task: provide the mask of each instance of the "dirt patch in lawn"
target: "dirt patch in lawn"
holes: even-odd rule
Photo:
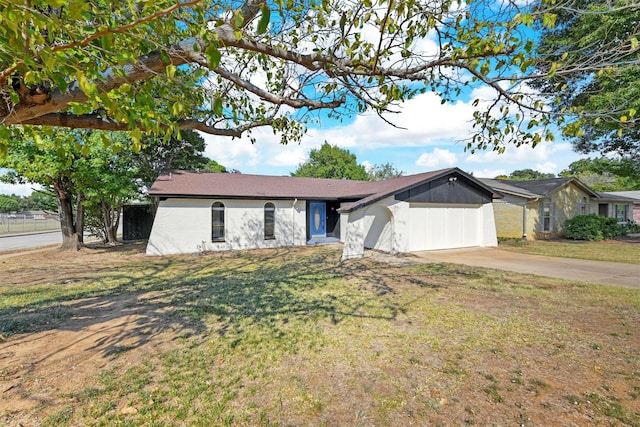
[[[238,425],[576,425],[640,425],[640,291],[603,287],[446,264],[421,265],[416,258],[375,256],[340,264],[340,248],[308,248],[160,258],[145,258],[142,244],[88,248],[73,254],[47,251],[0,259],[1,298],[6,300],[0,312],[0,424],[11,426],[110,424],[144,425],[148,423]]]

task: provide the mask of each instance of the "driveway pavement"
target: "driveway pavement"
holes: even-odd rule
[[[596,261],[531,255],[502,250],[498,248],[466,248],[459,249],[436,251],[426,251],[413,253],[422,260],[429,262],[445,262],[469,265],[543,276],[579,281],[610,285],[615,285],[640,289],[640,265],[632,264]]]

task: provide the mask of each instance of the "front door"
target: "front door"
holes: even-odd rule
[[[308,218],[309,224],[310,235],[312,239],[321,238],[326,238],[326,206],[325,202],[310,202],[310,210]]]

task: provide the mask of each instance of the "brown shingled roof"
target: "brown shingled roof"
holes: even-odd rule
[[[419,174],[399,177],[376,182],[347,180],[308,178],[281,176],[265,176],[259,175],[173,171],[158,178],[149,191],[150,195],[159,197],[232,198],[255,199],[273,199],[344,200],[353,202],[342,207],[339,211],[350,212],[402,191],[406,190],[446,174],[453,172],[462,174],[490,191],[486,186],[457,168],[450,168]]]
[[[308,199],[329,199],[360,198],[375,192],[375,182],[330,179],[304,178],[284,176],[269,176],[242,174],[214,173],[204,173],[180,171],[173,171],[158,178],[149,191],[149,195],[163,197],[211,197],[277,199],[303,198]]]

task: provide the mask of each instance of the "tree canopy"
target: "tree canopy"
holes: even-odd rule
[[[556,176],[552,173],[546,173],[540,172],[529,168],[525,169],[515,170],[507,176],[503,175],[496,177],[496,179],[500,179],[522,181],[527,181],[545,179],[553,178]]]
[[[636,161],[626,159],[592,158],[585,158],[571,163],[568,168],[559,173],[562,176],[572,176],[576,177],[596,191],[623,191],[636,190],[640,189],[640,172]]]
[[[580,49],[576,61],[553,60],[559,55],[554,51],[540,58],[529,28],[552,28],[567,2],[543,0],[537,9],[519,2],[495,2],[490,0],[417,2],[410,0],[314,0],[307,2],[249,0],[230,2],[203,0],[119,2],[104,0],[0,0],[0,124],[0,139],[5,145],[15,124],[130,131],[134,142],[139,145],[142,132],[175,135],[180,129],[191,128],[217,135],[239,136],[259,126],[270,126],[283,133],[283,141],[299,138],[306,121],[318,117],[311,112],[324,109],[334,116],[369,110],[379,113],[395,109],[397,103],[426,91],[436,91],[445,103],[479,88],[474,119],[477,133],[469,143],[471,148],[501,148],[504,140],[532,144],[554,135],[543,128],[564,119],[547,108],[543,99],[522,83],[538,77],[563,76],[581,67],[593,74],[627,60],[638,49],[634,31],[618,35],[614,50],[612,41],[599,51]],[[571,0],[570,5],[580,9],[585,4]],[[535,66],[541,61],[550,66]]]
[[[318,149],[311,149],[308,160],[299,166],[291,175],[297,177],[329,178],[333,179],[370,180],[366,168],[358,163],[355,155],[348,150],[337,147],[326,142]]]
[[[640,11],[637,3],[627,0],[580,0],[569,3],[560,2],[552,10],[556,17],[554,27],[547,27],[542,32],[537,54],[542,58],[536,65],[542,72],[549,71],[547,78],[534,80],[531,84],[542,95],[553,101],[549,105],[555,114],[567,116],[567,121],[563,127],[564,135],[570,137],[576,151],[586,154],[596,152],[604,154],[612,153],[640,161],[640,122],[638,114],[640,110],[640,55],[638,38]],[[553,72],[559,66],[563,68],[563,73]],[[546,8],[546,3],[539,7]]]
[[[0,193],[0,212],[10,212],[17,211],[20,207],[19,201],[10,196],[5,195]]]
[[[11,142],[5,155],[0,158],[0,167],[10,168],[9,172],[2,176],[3,180],[16,183],[21,182],[37,183],[51,190],[58,202],[64,249],[75,249],[81,245],[86,213],[88,225],[110,243],[115,243],[120,214],[123,204],[130,200],[143,197],[144,189],[149,187],[163,170],[173,168],[194,170],[207,165],[209,159],[203,156],[204,140],[195,132],[190,130],[184,131],[181,139],[171,138],[167,143],[161,144],[153,137],[142,137],[143,146],[138,150],[133,149],[129,135],[123,132],[56,129],[41,133],[37,138],[30,138],[28,134]]]
[[[379,164],[374,164],[370,167],[366,168],[369,176],[369,180],[374,181],[379,181],[392,178],[395,178],[403,175],[405,173],[403,171],[399,170],[390,162]]]

